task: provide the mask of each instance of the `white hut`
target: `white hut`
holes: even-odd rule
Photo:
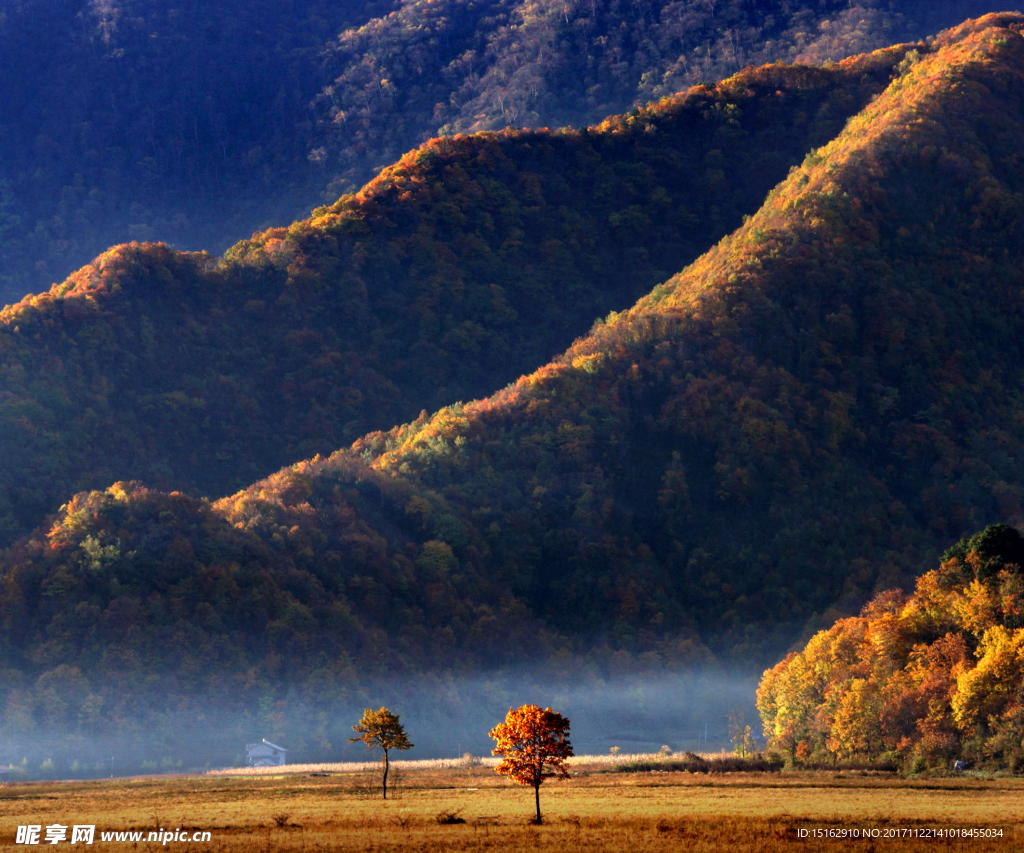
[[[247,759],[248,766],[255,767],[281,766],[286,764],[286,749],[264,739],[258,743],[246,745]]]

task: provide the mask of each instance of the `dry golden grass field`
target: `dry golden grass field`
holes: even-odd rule
[[[285,774],[178,776],[80,782],[41,782],[0,785],[0,849],[31,849],[15,843],[18,825],[95,824],[94,850],[257,851],[407,851],[411,852],[537,850],[553,853],[679,851],[872,851],[1007,851],[1024,849],[1024,780],[971,778],[907,780],[861,772],[748,774],[632,773],[610,772],[607,765],[577,763],[574,779],[544,784],[540,795],[545,825],[532,826],[533,790],[512,785],[490,768],[407,764],[399,770],[394,797],[383,802],[374,771],[361,768],[321,776],[299,771]],[[101,831],[149,830],[209,830],[210,842],[101,842]],[[963,828],[1002,829],[1002,838],[913,838],[914,833]],[[876,831],[874,838],[815,839],[812,832],[822,829]],[[436,818],[444,812],[456,813],[465,823],[441,824]]]

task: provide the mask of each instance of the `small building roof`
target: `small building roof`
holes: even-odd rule
[[[245,745],[247,750],[251,750],[262,746],[266,746],[281,752],[287,752],[288,750],[270,742],[263,738],[259,743]]]

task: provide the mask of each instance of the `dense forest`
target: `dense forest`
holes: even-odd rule
[[[492,397],[359,440],[352,451],[368,464],[441,492],[482,528],[507,584],[561,630],[578,636],[599,629],[636,648],[671,624],[692,624],[719,652],[748,659],[790,638],[829,606],[849,607],[874,589],[908,581],[951,540],[988,521],[1021,519],[1018,415],[1021,403],[1021,256],[1018,250],[1024,181],[1021,67],[1024,45],[1014,16],[966,26],[925,52],[905,56],[897,79],[830,143],[812,152],[741,228],[627,312],[612,315],[555,362]]]
[[[822,63],[931,33],[996,7],[986,2],[951,3],[826,0],[819,2],[747,2],[743,0],[708,0],[638,4],[622,0],[570,0],[560,3],[465,0],[411,0],[389,15],[341,34],[324,54],[334,80],[317,97],[317,109],[334,127],[322,142],[325,162],[352,163],[365,150],[398,157],[408,133],[452,133],[516,126],[572,126],[653,101],[699,82],[720,79],[748,66],[774,61]]]
[[[496,132],[433,140],[387,169],[364,188],[288,228],[271,229],[233,247],[222,260],[147,243],[116,247],[47,292],[26,298],[0,312],[0,443],[6,462],[0,476],[0,538],[6,542],[36,525],[76,491],[136,478],[152,486],[214,497],[242,487],[288,463],[344,446],[370,430],[388,428],[456,400],[482,396],[544,363],[588,330],[595,317],[630,303],[675,272],[756,210],[767,191],[810,149],[833,138],[848,118],[885,87],[909,46],[819,69],[780,66],[748,71],[715,86],[702,86],[586,130]]]
[[[997,766],[1018,772],[1024,762],[1024,705],[1021,694],[1024,661],[1024,538],[1008,525],[994,525],[952,547],[942,557],[941,566],[920,576],[911,595],[895,589],[876,596],[857,617],[842,619],[765,674],[757,696],[770,746],[785,752],[791,761],[890,760],[911,771],[951,765],[955,759],[973,766]]]
[[[601,138],[656,137],[661,109],[711,108],[727,134],[759,105],[791,100],[781,81],[851,74],[869,91],[872,68],[890,84],[825,144],[811,150],[738,229],[626,311],[612,313],[555,360],[488,398],[451,406],[388,431],[373,432],[326,458],[313,457],[214,503],[127,482],[73,497],[49,522],[5,551],[0,606],[8,732],[28,733],[53,723],[95,736],[114,723],[159,730],[164,712],[191,713],[212,696],[285,719],[290,709],[338,697],[368,678],[429,670],[470,671],[546,659],[570,672],[657,671],[711,660],[768,661],[802,632],[829,624],[876,592],[907,582],[957,538],[996,520],[1021,524],[1021,458],[1024,178],[1024,17],[1004,13],[966,24],[930,42],[812,72],[772,66],[607,125]],[[222,265],[149,247],[120,250],[60,288],[5,311],[10,352],[26,340],[53,361],[66,324],[115,312],[137,281],[164,322],[190,293],[209,299],[242,286],[230,271],[271,268],[278,257],[294,304],[312,305],[321,279],[302,248],[326,230],[356,222],[353,210],[381,194],[414,192],[416,169],[438,169],[449,144],[475,146],[486,155],[522,140],[597,145],[590,131],[546,135],[507,133],[433,143],[382,175],[369,189],[295,228],[245,243]],[[147,278],[126,262],[155,254],[168,265]],[[186,290],[173,264],[218,276]],[[83,356],[101,351],[103,325],[87,324]],[[52,390],[21,406],[26,421],[61,395]],[[969,568],[989,552],[975,543],[952,554]],[[74,699],[52,706],[53,685],[75,679]],[[749,92],[749,109],[733,109],[728,92]],[[181,323],[189,346],[205,330]],[[80,359],[64,356],[68,372],[81,370]]]
[[[0,127],[0,294],[6,302],[49,286],[114,243],[156,239],[219,252],[260,225],[288,222],[309,212],[324,188],[321,171],[306,159],[315,139],[310,102],[324,82],[318,57],[326,42],[340,31],[391,11],[395,5],[375,0],[220,0],[216,2],[137,0],[9,0],[0,11],[0,83],[5,95]]]
[[[439,134],[469,129],[590,124],[703,81],[720,79],[753,62],[833,59],[924,35],[995,7],[989,0],[902,0],[771,0],[659,0],[637,4],[616,0],[540,4],[518,0],[178,0],[7,0],[0,11],[0,89],[6,93],[0,123],[0,298],[8,302],[47,287],[116,242],[158,240],[191,250],[221,251],[256,229],[286,223],[356,187],[410,149]]]

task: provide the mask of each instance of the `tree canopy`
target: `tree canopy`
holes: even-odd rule
[[[539,796],[540,785],[548,778],[568,779],[570,775],[565,763],[573,754],[569,735],[570,723],[568,719],[548,708],[542,709],[535,705],[525,705],[515,709],[509,709],[504,721],[493,728],[489,735],[497,742],[491,753],[503,758],[495,772],[507,776],[522,785],[533,787],[535,791],[536,823],[542,823]]]
[[[962,540],[948,551],[940,567],[921,575],[911,595],[895,590],[879,594],[855,617],[844,619],[813,637],[801,651],[792,653],[765,674],[756,698],[770,747],[787,751],[793,760],[890,759],[909,770],[961,760],[1018,770],[1024,760],[1024,706],[1019,688],[1024,676],[1024,565],[1019,561],[1024,540],[1015,529],[1000,523]]]
[[[369,750],[382,749],[382,798],[387,799],[387,785],[389,769],[389,754],[392,749],[403,751],[411,749],[415,745],[410,742],[398,716],[385,707],[375,711],[369,708],[365,709],[360,721],[351,728],[359,735],[353,738],[349,738],[350,742],[363,741]]]

